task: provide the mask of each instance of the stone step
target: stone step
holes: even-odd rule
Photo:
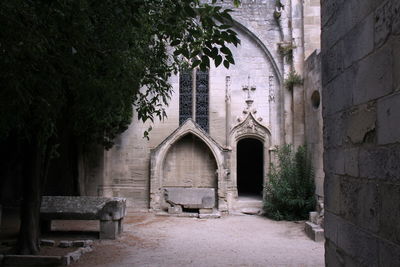
[[[322,242],[325,240],[324,235],[324,229],[320,227],[320,226],[309,221],[308,220],[305,224],[305,231],[308,237],[312,239],[313,241],[318,242]]]
[[[261,201],[237,201],[235,205],[235,208],[239,209],[246,208],[258,208],[262,209],[263,205],[263,202]]]

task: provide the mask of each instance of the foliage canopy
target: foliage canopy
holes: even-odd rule
[[[78,147],[90,143],[99,143],[110,149],[116,136],[128,128],[135,111],[138,119],[143,121],[165,118],[165,109],[172,91],[167,79],[179,70],[184,62],[192,67],[208,68],[213,60],[216,66],[223,64],[227,69],[234,61],[228,44],[239,45],[239,40],[235,32],[229,28],[232,20],[229,9],[223,9],[213,0],[208,4],[197,0],[4,0],[0,4],[0,146],[11,140],[22,146],[21,160],[24,194],[21,204],[21,223],[18,249],[21,254],[36,254],[39,249],[39,214],[42,190],[45,183],[50,160],[63,133],[67,133]]]
[[[36,0],[4,0],[0,4],[0,80],[2,87],[0,94],[0,138],[7,138],[11,133],[25,139],[37,138],[41,144],[67,127],[84,142],[93,141],[110,147],[116,135],[125,130],[129,125],[133,115],[132,104],[135,108],[139,119],[143,121],[161,119],[165,116],[164,106],[168,104],[171,88],[166,80],[186,61],[203,69],[209,67],[211,58],[217,66],[222,63],[227,67],[234,62],[232,54],[226,45],[239,43],[236,33],[229,28],[231,10],[224,10],[219,6],[201,3],[200,0],[106,0],[102,1],[88,0]]]

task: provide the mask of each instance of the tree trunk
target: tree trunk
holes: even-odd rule
[[[39,253],[40,249],[40,228],[39,221],[41,200],[43,189],[47,174],[48,167],[50,159],[50,146],[41,146],[34,137],[32,142],[26,145],[24,158],[23,181],[23,196],[20,213],[21,222],[17,246],[17,250],[19,254],[28,255],[34,255]]]

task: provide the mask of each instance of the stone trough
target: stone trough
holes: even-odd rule
[[[214,209],[216,206],[215,188],[187,188],[171,187],[169,188],[164,188],[164,197],[165,201],[169,204],[168,211],[169,214],[182,214],[185,209],[194,210],[198,210],[199,214],[199,217],[216,217],[215,214]]]
[[[100,230],[99,239],[115,239],[123,230],[123,219],[126,214],[126,198],[120,198],[94,197],[84,196],[44,196],[42,199],[42,203],[40,212],[41,224],[43,231],[51,231],[51,220],[100,220]]]

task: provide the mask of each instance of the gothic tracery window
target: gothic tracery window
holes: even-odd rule
[[[196,69],[192,71],[190,70],[183,70],[180,72],[179,91],[180,95],[179,104],[179,125],[183,124],[187,119],[191,118],[203,129],[207,132],[209,131],[208,107],[209,83],[209,75],[208,71],[203,71]]]

